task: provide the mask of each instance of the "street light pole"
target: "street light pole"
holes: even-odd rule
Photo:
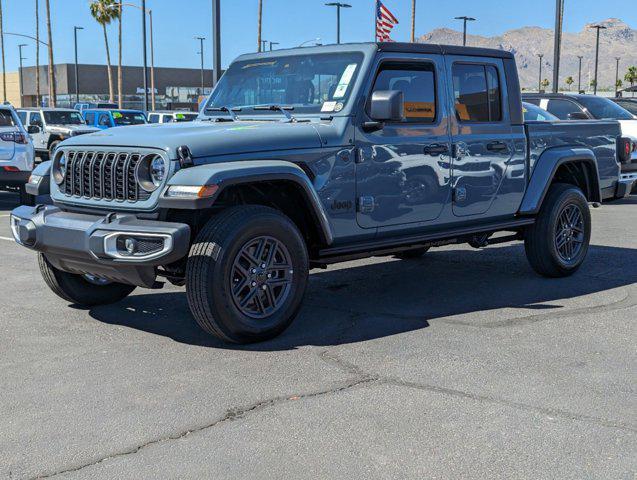
[[[340,13],[341,8],[351,8],[351,5],[349,4],[337,2],[332,2],[328,3],[325,3],[325,6],[331,6],[336,7],[337,17],[337,44],[340,44]]]
[[[204,37],[196,37],[194,38],[200,41],[200,50],[199,55],[200,53],[201,71],[201,95],[205,94],[204,93],[204,47],[203,43],[206,38]]]
[[[539,59],[539,69],[538,88],[538,92],[541,92],[542,72],[542,70],[543,54],[537,54],[537,55]]]
[[[23,107],[23,71],[23,62],[26,58],[23,57],[22,52],[22,48],[28,45],[26,44],[20,44],[18,45],[19,51],[19,78],[20,100],[20,107]]]
[[[77,34],[78,30],[83,30],[84,27],[74,26],[74,38],[75,60],[74,72],[75,74],[75,93],[76,103],[79,103],[79,90],[78,57]]]
[[[466,16],[460,16],[458,17],[454,17],[454,19],[463,21],[463,46],[466,46],[467,40],[467,22],[476,20],[475,18]]]
[[[597,93],[598,73],[599,51],[600,30],[608,28],[602,25],[594,25],[590,27],[596,29],[596,47],[595,60],[594,81],[593,79],[594,84],[593,87],[595,96]]]
[[[582,62],[583,56],[578,56],[579,61],[578,74],[578,93],[581,92],[581,76]]]
[[[154,63],[154,51],[153,28],[153,22],[152,9],[149,9],[148,12],[149,17],[150,35],[150,43],[151,65],[151,107],[153,111],[156,109],[155,86]]]
[[[619,62],[621,58],[619,57],[615,57],[616,63],[616,67],[615,86],[615,97],[618,97],[618,91],[619,85],[618,87],[619,77]]]
[[[213,52],[213,85],[215,87],[221,75],[221,46],[220,23],[220,0],[212,0],[212,30]]]
[[[144,111],[148,111],[149,104],[148,85],[148,77],[147,54],[147,45],[146,22],[146,0],[142,0],[142,7],[141,5],[142,13],[142,31],[143,53],[143,73],[144,103]]]

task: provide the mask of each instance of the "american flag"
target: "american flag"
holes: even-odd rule
[[[384,5],[381,0],[376,0],[376,41],[380,42],[387,41],[392,41],[390,37],[390,33],[394,26],[399,23],[395,17]]]

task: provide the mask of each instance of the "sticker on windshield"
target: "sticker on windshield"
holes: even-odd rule
[[[121,118],[123,117],[122,113],[118,112],[113,112],[112,114],[113,118]]]
[[[185,115],[183,114],[177,114],[175,115],[176,119],[181,120],[185,119]]]
[[[321,112],[332,112],[336,109],[337,103],[336,101],[327,101],[323,103],[321,110]]]
[[[334,93],[333,98],[343,98],[345,95],[357,67],[357,64],[349,64],[345,69]]]

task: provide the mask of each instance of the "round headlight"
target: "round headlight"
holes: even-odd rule
[[[165,177],[166,171],[166,167],[165,162],[163,158],[159,156],[155,156],[151,161],[149,167],[150,178],[155,187],[159,187],[163,181]]]
[[[166,172],[167,166],[164,159],[158,155],[147,155],[139,163],[136,170],[136,175],[138,183],[146,192],[153,192],[159,187],[160,187],[166,177]]]
[[[58,185],[62,184],[64,180],[66,172],[67,162],[66,153],[62,152],[55,156],[52,167],[52,174],[55,181]]]

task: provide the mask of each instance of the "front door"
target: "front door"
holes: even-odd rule
[[[29,125],[38,126],[41,130],[37,133],[31,134],[32,139],[35,149],[40,150],[48,150],[48,135],[45,131],[45,127],[43,121],[41,113],[37,111],[31,111],[29,117]]]
[[[505,216],[515,213],[521,201],[525,186],[525,133],[522,125],[512,126],[508,107],[506,79],[502,60],[496,58],[447,56],[447,68],[451,83],[454,115],[451,120],[451,132],[454,145],[454,156],[452,168],[453,212],[455,216]]]
[[[434,55],[417,59],[398,56],[381,57],[378,63],[375,76],[370,84],[369,99],[374,91],[399,90],[403,92],[405,117],[401,122],[386,122],[382,128],[374,131],[365,131],[361,126],[357,127],[356,138],[358,147],[356,181],[358,204],[357,221],[362,228],[372,228],[432,221],[439,217],[450,193],[450,153],[451,149],[446,108],[438,95],[444,91],[444,64],[440,55]],[[361,114],[368,120],[367,110]]]

